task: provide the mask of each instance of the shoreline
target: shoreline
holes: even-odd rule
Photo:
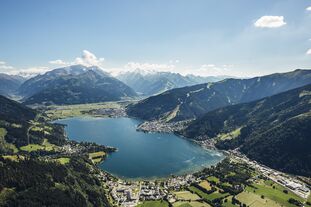
[[[109,174],[110,176],[120,180],[134,182],[159,181],[163,181],[176,177],[182,177],[192,175],[201,171],[206,168],[210,168],[210,167],[215,165],[225,159],[226,157],[223,151],[219,150],[216,148],[208,148],[204,147],[199,143],[194,140],[188,139],[188,138],[176,133],[172,132],[145,132],[141,131],[139,132],[148,133],[157,133],[174,134],[180,138],[190,142],[196,145],[201,147],[205,150],[215,150],[218,152],[222,153],[221,156],[223,158],[216,163],[207,164],[206,166],[197,166],[195,170],[191,170],[187,169],[186,170],[182,170],[179,172],[165,176],[142,177],[134,178],[130,178],[118,175],[116,175],[107,171],[103,169],[98,165],[102,164],[106,160],[110,153],[118,152],[119,148],[113,147],[113,151],[108,153],[107,155],[102,161],[96,164],[97,168],[105,173]],[[83,117],[96,118],[132,118],[138,120],[143,123],[145,123],[143,121],[138,119],[134,117],[123,116],[121,117],[101,117],[90,115],[85,115],[87,116],[81,115],[83,116],[75,116],[63,118],[58,118],[57,120],[50,122],[52,123],[59,124],[61,123],[56,123],[56,122],[61,120],[74,118],[76,117],[80,117],[85,118]],[[68,140],[71,141],[77,141],[71,139],[67,136]],[[66,126],[66,124],[60,124],[65,126]],[[105,145],[104,145],[106,147],[110,147]]]
[[[94,166],[94,167],[101,172],[101,175],[106,175],[114,180],[113,183],[132,183],[132,185],[141,185],[141,183],[156,182],[168,182],[172,180],[179,179],[185,179],[190,176],[194,176],[197,172],[198,173],[207,168],[209,168],[216,164],[212,164],[208,166],[205,166],[199,169],[192,172],[187,172],[179,174],[172,174],[168,176],[164,177],[158,177],[142,178],[144,177],[136,178],[128,178],[116,175],[113,174],[103,169],[98,166],[106,160],[106,156],[102,161]],[[233,151],[220,150],[215,147],[215,143],[209,140],[201,140],[201,141],[190,139],[179,134],[174,131],[149,131],[145,130],[140,132],[149,133],[172,133],[183,139],[184,139],[198,145],[203,148],[207,150],[216,150],[220,152],[224,155],[224,159],[227,157],[233,157],[233,159],[242,161],[253,168],[253,163],[258,163],[254,160],[250,160],[246,156],[247,160],[242,160],[241,157],[232,152]],[[307,196],[291,189],[287,186],[268,176],[261,171],[256,166],[254,169],[264,176],[273,181],[281,185],[300,197],[307,198],[310,194],[307,195]],[[63,119],[77,117],[103,118],[130,118],[132,117],[124,116],[119,117],[95,116],[89,114],[85,116],[75,116],[63,118]],[[305,183],[296,180],[297,176],[293,175],[288,175],[290,174],[280,172],[291,180],[294,180],[299,183]],[[273,171],[273,172],[277,172],[277,170],[272,169],[263,165],[259,164],[259,166],[264,167]],[[219,164],[223,159],[218,162]],[[140,130],[135,129],[139,132]],[[140,121],[144,123],[141,119]],[[141,126],[139,124],[137,127]],[[137,119],[134,116],[133,118]]]

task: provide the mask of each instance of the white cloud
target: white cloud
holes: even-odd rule
[[[8,72],[13,69],[14,69],[14,67],[10,65],[9,65],[5,62],[4,61],[0,61],[0,72]]]
[[[12,75],[20,75],[26,77],[30,77],[47,72],[49,70],[51,70],[47,67],[34,67],[26,68],[22,69],[13,67],[14,66],[9,65],[5,62],[4,61],[0,61],[0,72],[1,72]]]
[[[81,64],[87,66],[100,66],[98,67],[102,66],[103,62],[104,62],[104,58],[97,58],[94,54],[87,50],[83,50],[82,55],[81,57],[77,57],[74,62],[76,64]]]
[[[311,11],[311,6],[310,6],[306,8],[307,11]]]
[[[171,71],[175,69],[175,65],[171,64],[164,64],[148,63],[130,62],[128,62],[124,67],[125,69],[132,70],[138,69],[145,70],[163,71]]]
[[[104,59],[105,58],[97,58],[94,54],[87,50],[83,50],[82,53],[81,57],[77,57],[72,61],[67,61],[69,62],[60,59],[56,59],[56,60],[49,61],[49,64],[60,66],[67,66],[72,65],[79,64],[87,66],[97,66],[101,67],[103,65]]]
[[[220,66],[218,66],[214,64],[204,64],[199,67],[200,68],[195,69],[191,69],[185,70],[182,72],[184,75],[189,74],[191,74],[199,76],[219,76],[232,74],[233,71],[232,70],[233,65],[228,64]]]
[[[148,74],[158,72],[178,72],[175,65],[171,63],[173,62],[177,63],[175,59],[174,61],[169,61],[169,64],[150,63],[146,62],[142,63],[143,62],[135,62],[133,61],[129,62],[122,67],[114,68],[110,68],[106,70],[111,74],[111,75],[116,76],[123,73],[128,72],[132,72],[138,70],[143,74]]]
[[[58,65],[63,66],[68,65],[70,64],[62,60],[58,59],[56,60],[49,61],[50,64],[54,65]]]
[[[285,25],[286,25],[286,23],[283,16],[263,16],[259,18],[254,24],[255,27],[266,28],[276,28],[281,27]]]
[[[18,75],[29,78],[32,77],[33,77],[39,74],[43,74],[51,70],[49,67],[41,66],[37,67],[33,67],[22,69],[15,69],[14,67],[14,70],[8,71],[7,74],[14,75]]]
[[[311,49],[309,49],[308,51],[307,49],[306,55],[311,55]]]

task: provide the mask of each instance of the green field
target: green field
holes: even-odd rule
[[[278,203],[268,198],[261,198],[261,196],[257,194],[250,192],[243,192],[236,196],[236,197],[239,201],[247,205],[247,206],[254,207],[280,207],[282,206]]]
[[[282,191],[286,189],[285,188],[271,181],[266,181],[260,180],[262,181],[253,184],[254,187],[248,186],[246,187],[245,191],[254,193],[260,196],[262,195],[266,198],[268,198],[284,206],[291,207],[295,207],[295,205],[288,203],[289,198],[292,198],[297,200],[301,202],[304,202],[304,200],[290,191],[289,190],[287,194]],[[270,185],[273,183],[274,188]]]
[[[20,147],[21,150],[29,152],[41,150],[50,151],[54,150],[58,150],[59,147],[53,144],[49,143],[47,139],[44,139],[41,145],[37,144],[31,144],[24,146]]]
[[[36,144],[31,144],[24,146],[20,147],[21,150],[24,151],[30,152],[34,151],[43,150],[44,148],[44,146]]]
[[[212,207],[208,204],[203,202],[193,201],[189,202],[183,201],[179,201],[174,203],[173,202],[173,207]]]
[[[228,133],[223,134],[219,134],[218,137],[219,139],[223,140],[227,140],[234,139],[240,135],[241,133],[240,131],[242,127],[238,128]]]
[[[196,194],[192,193],[189,191],[180,191],[178,192],[174,192],[174,193],[179,200],[189,200],[194,201],[200,199],[200,197]]]
[[[106,154],[106,153],[102,151],[97,151],[99,152],[89,153],[89,159],[91,159],[94,163],[98,163],[101,162]]]
[[[203,188],[209,191],[210,189],[211,191],[211,186],[209,182],[205,180],[203,181],[199,184],[202,188]]]
[[[63,165],[66,164],[70,162],[70,158],[64,157],[60,157],[62,158],[55,159]]]
[[[25,157],[21,155],[4,155],[2,156],[4,159],[8,159],[14,161],[19,161],[21,158],[23,160]]]
[[[220,182],[218,178],[214,176],[211,176],[206,179],[210,182],[212,182],[219,183]]]
[[[229,193],[224,193],[224,194],[217,192],[217,191],[210,194],[208,194],[203,192],[199,189],[193,186],[191,186],[190,185],[189,190],[199,195],[200,197],[209,201],[211,201],[217,198],[224,198],[230,195]]]
[[[222,206],[225,207],[237,207],[237,206],[232,204],[232,197],[234,196],[228,196],[227,198],[223,200],[223,202]],[[227,202],[224,201],[227,200]]]
[[[168,207],[169,205],[169,203],[165,201],[145,201],[141,204],[138,204],[137,207]]]
[[[89,115],[89,114],[91,110],[102,109],[106,108],[117,109],[121,108],[124,103],[112,102],[102,102],[102,103],[82,104],[70,105],[60,106],[56,105],[48,107],[45,113],[50,120],[54,120],[59,119],[70,117],[81,116]]]

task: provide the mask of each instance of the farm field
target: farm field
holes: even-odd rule
[[[89,115],[92,110],[101,109],[120,109],[124,103],[114,102],[102,102],[102,103],[82,104],[70,105],[60,106],[56,105],[52,106],[49,106],[45,112],[48,118],[51,120],[61,119],[70,117],[81,116],[85,116]]]
[[[169,205],[169,203],[165,201],[146,201],[141,204],[138,204],[137,207],[168,207]]]
[[[211,186],[209,182],[205,180],[203,181],[199,184],[202,188],[203,188],[209,191],[210,189],[211,191]]]
[[[261,180],[253,184],[254,187],[248,186],[246,187],[245,191],[254,193],[260,196],[262,196],[262,195],[266,198],[268,198],[280,204],[281,205],[289,207],[295,207],[295,205],[289,203],[288,201],[291,197],[292,198],[299,201],[303,203],[304,201],[303,199],[291,192],[287,190],[288,193],[282,192],[287,189],[273,182],[268,180],[268,181]]]
[[[212,207],[208,204],[203,202],[193,201],[188,202],[184,201],[179,201],[174,203],[173,202],[173,207]]]
[[[249,192],[243,192],[239,194],[236,197],[240,202],[247,205],[247,206],[254,207],[280,207],[282,206],[278,203],[268,198],[261,198],[261,196],[257,194]]]
[[[196,194],[192,193],[189,191],[179,191],[181,192],[176,192],[174,193],[179,200],[189,200],[194,201],[200,199],[200,197]]]
[[[89,153],[89,159],[91,159],[94,163],[98,163],[102,161],[102,160],[106,154],[106,153],[102,151],[98,151],[100,152]]]
[[[214,176],[211,176],[206,179],[210,182],[212,182],[219,183],[220,182],[218,178]]]
[[[57,150],[59,147],[53,144],[49,143],[47,139],[44,139],[41,145],[37,144],[31,144],[20,147],[21,150],[24,151],[30,152],[34,151],[43,150],[48,151]]]
[[[224,194],[217,192],[217,191],[210,194],[205,193],[203,192],[199,189],[193,186],[191,186],[190,185],[189,190],[199,195],[200,197],[209,201],[211,201],[218,198],[224,198],[230,195],[229,193],[222,193]]]
[[[70,162],[70,158],[65,157],[61,157],[62,158],[55,159],[59,162],[61,162],[59,163],[63,165],[69,163]]]

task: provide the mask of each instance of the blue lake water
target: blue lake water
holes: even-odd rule
[[[57,123],[66,124],[66,132],[70,139],[80,141],[87,141],[110,146],[118,148],[118,151],[110,154],[104,162],[99,165],[99,167],[112,174],[119,177],[131,179],[135,179],[142,178],[146,179],[166,177],[172,174],[178,175],[197,171],[205,167],[213,165],[220,161],[225,157],[220,152],[212,150],[207,150],[187,140],[173,134],[157,133],[145,133],[136,131],[136,128],[140,121],[132,118],[103,118],[81,117],[75,117],[56,121]]]

